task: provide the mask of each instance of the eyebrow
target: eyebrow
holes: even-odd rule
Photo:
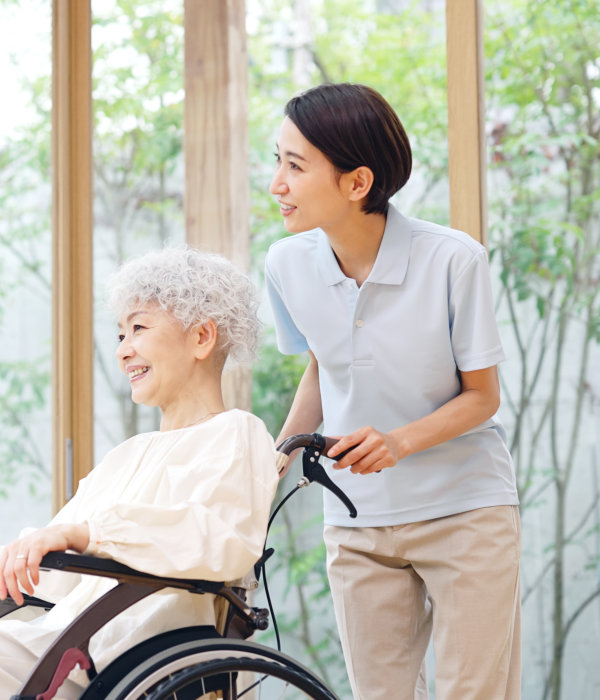
[[[146,313],[146,311],[142,310],[136,310],[129,314],[126,319],[126,323],[130,322],[132,318],[136,317],[138,315]],[[122,326],[122,325],[119,321],[118,326],[121,330]]]
[[[307,163],[307,159],[301,155],[295,152],[289,150],[284,152],[284,156],[301,160]],[[278,144],[276,144],[276,147],[278,154],[280,151]]]

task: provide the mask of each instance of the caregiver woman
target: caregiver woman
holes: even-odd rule
[[[419,674],[432,632],[436,659],[435,684],[437,700],[517,700],[520,696],[519,521],[514,471],[502,427],[494,416],[500,403],[497,365],[504,357],[494,317],[486,249],[465,233],[402,215],[388,200],[409,180],[412,159],[409,141],[396,114],[380,94],[361,84],[326,84],[309,90],[288,101],[277,145],[277,166],[270,190],[277,198],[287,231],[293,235],[272,245],[266,261],[266,275],[280,350],[287,354],[308,352],[310,358],[279,440],[296,433],[313,432],[323,422],[323,433],[343,437],[328,453],[332,457],[355,445],[329,472],[356,504],[359,518],[350,522],[342,507],[325,491],[325,529],[328,573],[345,660],[356,700],[410,700],[427,696]]]

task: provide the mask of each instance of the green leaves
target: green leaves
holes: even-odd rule
[[[307,358],[302,356],[281,355],[276,347],[273,330],[269,329],[262,345],[259,356],[253,367],[252,398],[253,411],[264,420],[270,433],[275,436],[279,433],[291,405],[299,381],[306,366]]]
[[[0,362],[0,425],[2,425],[2,438],[0,442],[0,497],[8,497],[9,491],[17,482],[26,483],[31,493],[35,495],[40,485],[47,489],[49,479],[45,457],[38,446],[35,436],[38,426],[33,422],[48,400],[49,386],[49,372],[39,367],[47,364],[42,362]]]
[[[567,641],[575,620],[597,594],[597,559],[587,559],[581,552],[594,547],[592,523],[598,519],[598,476],[592,448],[597,427],[598,385],[600,354],[600,164],[598,142],[600,131],[600,65],[597,39],[600,34],[600,20],[596,1],[543,2],[538,0],[511,0],[486,5],[486,95],[490,137],[489,206],[492,271],[498,271],[501,287],[499,313],[508,360],[502,370],[505,424],[511,425],[511,450],[515,461],[524,519],[525,551],[530,537],[542,556],[524,556],[523,571],[532,582],[524,592],[524,602],[534,592],[539,602],[551,600],[553,641],[546,646],[536,639],[533,655],[545,659],[538,685],[541,697],[562,698],[561,674]],[[545,616],[530,609],[524,609],[532,626],[546,624]],[[548,531],[534,523],[537,519],[552,524]],[[584,688],[563,691],[581,697]]]

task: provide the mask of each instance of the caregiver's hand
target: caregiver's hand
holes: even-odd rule
[[[407,455],[408,451],[402,448],[400,439],[390,433],[381,432],[370,426],[365,426],[354,432],[343,437],[328,451],[327,456],[332,458],[354,446],[346,455],[333,465],[333,469],[342,469],[350,467],[351,472],[358,474],[367,474],[379,472],[383,469],[395,466],[399,460]]]

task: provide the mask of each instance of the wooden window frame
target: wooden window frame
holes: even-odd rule
[[[52,349],[53,479],[53,510],[58,510],[72,495],[80,479],[87,474],[93,465],[93,376],[92,151],[91,16],[91,0],[53,0],[52,15],[52,239]]]
[[[450,206],[450,222],[452,227],[465,231],[482,243],[488,245],[486,184],[487,176],[484,116],[483,25],[481,0],[446,0],[447,85]]]

